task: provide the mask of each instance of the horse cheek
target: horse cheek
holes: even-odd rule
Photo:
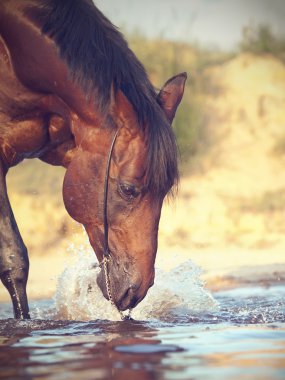
[[[74,183],[72,173],[72,171],[68,169],[65,175],[63,185],[63,199],[65,207],[70,216],[77,221],[79,221],[80,217],[79,213],[78,212],[79,208],[78,207],[78,198],[76,192],[76,188],[74,187]]]
[[[78,222],[83,224],[88,223],[88,211],[87,213],[88,208],[86,204],[86,198],[84,192],[84,183],[78,179],[76,173],[69,166],[65,175],[63,185],[63,199],[65,207],[67,211],[72,218]]]

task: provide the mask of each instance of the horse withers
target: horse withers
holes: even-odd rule
[[[104,264],[97,281],[105,297],[113,302],[120,311],[135,307],[145,296],[154,279],[154,265],[157,248],[158,227],[163,200],[178,181],[177,148],[171,124],[183,95],[186,74],[182,73],[168,80],[160,92],[156,93],[143,67],[128,46],[122,35],[89,0],[1,0],[0,5],[0,231],[0,277],[11,296],[15,318],[29,318],[29,310],[26,292],[29,264],[27,251],[18,229],[9,201],[5,179],[8,170],[26,158],[38,158],[52,165],[63,165],[66,169],[63,187],[63,199],[68,213],[85,227],[91,244],[99,261]]]

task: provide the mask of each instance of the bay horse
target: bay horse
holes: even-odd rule
[[[112,301],[120,311],[135,307],[145,296],[154,279],[154,265],[157,248],[157,235],[162,204],[165,197],[178,182],[177,147],[171,124],[183,95],[186,78],[186,73],[179,74],[168,80],[158,94],[155,90],[142,65],[130,49],[123,36],[90,0],[1,0],[0,7],[0,277],[12,300],[15,319],[25,319],[30,317],[26,289],[29,267],[28,253],[20,234],[9,201],[5,179],[8,170],[26,158],[38,158],[52,165],[60,165],[66,168],[63,185],[63,197],[65,206],[69,215],[84,226],[96,255],[103,268],[98,276],[97,282],[104,296]]]

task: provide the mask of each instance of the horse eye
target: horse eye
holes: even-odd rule
[[[139,191],[138,190],[135,186],[128,184],[121,184],[123,183],[119,184],[119,193],[125,198],[129,200],[130,200],[137,197],[139,195]]]

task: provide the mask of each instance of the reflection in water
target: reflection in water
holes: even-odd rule
[[[285,368],[284,360],[285,350],[285,327],[235,328],[195,326],[164,326],[156,327],[146,323],[122,322],[102,322],[98,321],[90,323],[66,323],[65,327],[60,327],[55,335],[53,330],[43,330],[35,331],[23,337],[8,339],[2,343],[2,348],[0,352],[1,370],[0,379],[19,378],[31,379],[35,378],[56,379],[64,378],[73,379],[152,379],[188,379],[192,378],[203,379],[208,377],[221,379],[242,378],[248,378],[281,379]],[[10,327],[18,322],[10,321]],[[250,372],[251,376],[247,377]]]
[[[67,378],[94,379],[98,378],[115,379],[128,379],[134,370],[136,379],[156,379],[156,373],[160,367],[163,359],[168,352],[181,352],[180,348],[172,344],[164,345],[157,336],[157,330],[146,324],[135,322],[94,322],[92,323],[69,323],[55,330],[43,330],[30,332],[28,336],[22,337],[16,340],[8,338],[1,346],[6,348],[0,352],[0,360],[3,365],[0,377],[4,379],[21,377],[28,378],[41,377],[58,379],[63,375]],[[11,333],[15,324],[17,329],[21,323],[10,320],[6,324],[3,334]],[[37,328],[37,321],[25,322],[27,330]],[[123,347],[133,347],[142,348],[138,351],[121,352]]]
[[[55,320],[16,321],[12,319],[0,320],[0,379],[105,379],[126,380],[173,379],[178,380],[193,379],[284,379],[285,371],[285,330],[284,285],[265,288],[251,288],[235,289],[214,294],[220,308],[209,307],[208,311],[187,311],[188,321],[183,317],[179,322],[177,314],[173,320],[162,321],[157,318],[143,321],[117,321],[97,320],[86,322]],[[38,314],[49,307],[53,311],[50,302],[37,303]],[[0,310],[0,318],[7,314],[8,306],[4,305]],[[37,306],[32,304],[33,310]]]

